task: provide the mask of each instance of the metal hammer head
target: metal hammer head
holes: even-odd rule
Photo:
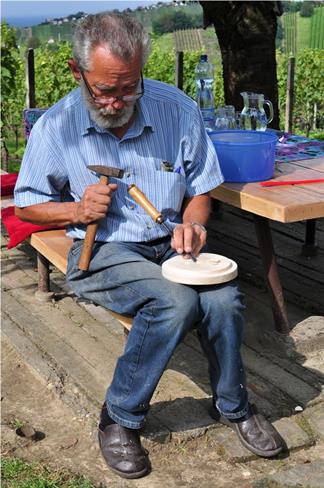
[[[88,169],[97,173],[100,175],[109,177],[122,178],[124,174],[124,170],[115,167],[96,165],[88,165],[87,167]]]

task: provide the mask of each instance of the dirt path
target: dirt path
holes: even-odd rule
[[[295,453],[288,458],[276,460],[255,460],[244,463],[231,464],[225,461],[213,441],[213,434],[182,445],[173,446],[167,445],[155,452],[150,452],[154,469],[150,476],[140,480],[128,481],[111,474],[104,465],[96,441],[90,433],[92,427],[89,420],[81,420],[50,390],[36,372],[26,364],[8,342],[3,341],[2,350],[2,455],[17,456],[29,461],[40,461],[55,470],[67,470],[74,474],[81,474],[90,479],[96,486],[111,488],[137,487],[141,488],[170,487],[235,488],[239,487],[252,488],[256,481],[282,470],[301,464],[307,464],[322,458],[324,454],[323,444]],[[21,422],[31,424],[34,429],[43,433],[45,437],[37,442],[17,436],[15,429]]]

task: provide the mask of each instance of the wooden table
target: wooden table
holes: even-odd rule
[[[211,192],[212,198],[252,213],[254,217],[256,233],[263,262],[268,286],[271,297],[275,324],[277,331],[286,334],[290,331],[283,294],[278,272],[269,223],[269,219],[283,223],[303,221],[308,221],[319,218],[324,217],[324,183],[270,187],[263,187],[257,182],[252,183],[224,183]],[[299,180],[324,178],[324,157],[305,160],[280,163],[273,180]]]

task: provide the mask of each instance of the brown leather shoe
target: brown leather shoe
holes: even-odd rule
[[[241,443],[249,450],[255,454],[262,457],[272,457],[277,455],[286,448],[286,444],[278,432],[268,420],[267,420],[259,413],[254,405],[249,404],[249,413],[241,419],[231,421],[222,417],[214,405],[212,407],[209,412],[213,418],[230,427],[236,432]]]
[[[271,423],[263,416],[259,413],[254,405],[250,405],[250,415],[247,419],[237,421],[232,425],[238,436],[242,444],[248,449],[255,454],[262,457],[272,457],[277,455],[284,450],[285,443],[281,436]]]
[[[103,426],[101,421],[98,432],[100,448],[103,456],[109,468],[115,473],[124,478],[133,479],[142,477],[149,473],[151,467],[148,455],[148,451],[142,447],[138,430],[130,429],[114,423]]]

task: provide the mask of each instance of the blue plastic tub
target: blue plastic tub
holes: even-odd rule
[[[272,178],[274,174],[275,164],[275,152],[276,144],[278,139],[275,133],[268,132],[237,130],[226,130],[224,131],[212,131],[208,133],[216,150],[221,168],[226,182],[249,182],[266,180]]]

